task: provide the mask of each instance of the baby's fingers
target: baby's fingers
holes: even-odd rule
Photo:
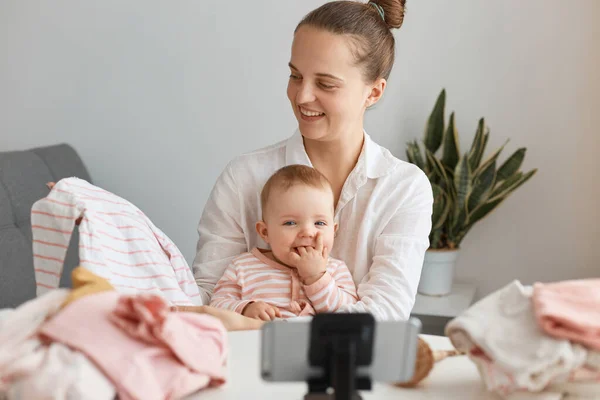
[[[261,320],[266,321],[271,321],[272,319],[271,317],[266,310],[264,310],[260,312],[259,317]]]
[[[269,316],[271,320],[275,319],[277,315],[276,308],[272,306],[270,306],[270,307],[266,309],[266,311]]]
[[[290,254],[290,258],[294,261],[299,261],[301,258],[301,256],[297,253],[295,251],[291,251]]]
[[[321,232],[317,232],[316,235],[316,245],[315,250],[320,254],[322,254],[323,248],[323,238]]]

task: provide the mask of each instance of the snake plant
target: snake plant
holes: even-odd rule
[[[497,168],[498,158],[506,143],[484,160],[483,156],[489,136],[489,130],[485,124],[484,118],[480,119],[471,147],[467,152],[461,154],[454,114],[452,112],[446,127],[444,113],[446,92],[442,90],[431,113],[426,126],[423,143],[423,152],[416,140],[407,143],[406,153],[409,162],[415,164],[425,172],[431,182],[434,199],[432,221],[432,229],[430,235],[430,249],[457,249],[468,232],[475,224],[501,204],[509,195],[533,176],[537,169],[524,173],[519,170],[526,154],[526,148],[519,148]],[[436,155],[439,149],[441,156]]]

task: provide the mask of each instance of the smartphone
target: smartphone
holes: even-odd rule
[[[320,376],[322,372],[321,368],[309,366],[309,355],[311,328],[311,319],[303,319],[295,321],[293,319],[272,321],[264,325],[261,332],[261,374],[264,381],[279,382],[297,382]],[[411,318],[407,321],[386,321],[376,322],[373,335],[373,347],[371,364],[367,366],[357,366],[357,372],[363,376],[370,376],[372,381],[383,382],[405,382],[411,379],[414,372],[419,334],[421,330],[421,321],[416,318]]]

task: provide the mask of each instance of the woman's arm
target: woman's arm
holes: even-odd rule
[[[219,319],[223,324],[227,331],[253,330],[257,330],[261,329],[265,322],[257,319],[249,318],[237,313],[231,311],[208,306],[173,306],[171,311],[178,312],[193,312],[207,314]]]
[[[192,268],[196,282],[200,290],[202,298],[202,304],[209,304],[214,288],[233,258],[248,250],[243,230],[239,223],[240,219],[241,202],[238,187],[234,178],[230,164],[226,167],[217,180],[206,203],[198,226],[199,240],[197,246],[197,251]]]
[[[429,246],[429,236],[431,229],[431,221],[433,197],[430,183],[424,174],[420,174],[414,191],[407,200],[396,212],[376,240],[372,262],[368,273],[359,284],[357,289],[360,301],[355,304],[343,307],[340,311],[345,312],[370,312],[379,320],[405,320],[409,317],[415,301],[419,281],[425,252]]]

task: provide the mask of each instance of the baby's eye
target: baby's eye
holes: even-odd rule
[[[322,221],[317,221],[315,224],[315,225],[320,226],[325,226],[327,225],[326,222]]]
[[[293,226],[297,224],[293,221],[287,221],[282,225],[287,226]]]

